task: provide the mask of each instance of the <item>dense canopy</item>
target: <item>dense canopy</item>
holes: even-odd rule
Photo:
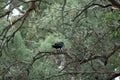
[[[114,80],[120,80],[118,78],[120,75],[120,17],[120,0],[0,0],[0,80]],[[58,48],[63,48],[61,49],[55,50]]]

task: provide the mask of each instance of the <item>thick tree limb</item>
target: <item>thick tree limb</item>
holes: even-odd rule
[[[107,0],[112,3],[113,6],[119,9],[120,9],[120,3],[115,0]]]

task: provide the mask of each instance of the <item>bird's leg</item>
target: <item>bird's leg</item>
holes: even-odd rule
[[[58,47],[58,49],[56,49],[56,53],[59,53],[57,54],[61,53],[61,51]]]
[[[57,50],[56,48],[56,53],[60,53],[59,47]]]
[[[59,53],[62,53],[62,48],[59,48]]]
[[[62,52],[62,48],[60,48],[61,53]]]

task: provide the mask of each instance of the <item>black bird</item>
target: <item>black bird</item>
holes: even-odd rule
[[[52,47],[56,49],[60,48],[61,49],[64,45],[64,43],[62,42],[58,42],[52,45]]]

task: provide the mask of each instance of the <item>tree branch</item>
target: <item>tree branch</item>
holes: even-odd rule
[[[99,4],[93,4],[95,3],[92,4],[87,6],[77,15],[76,15],[72,21],[75,21],[76,19],[77,18],[84,12],[89,9],[89,8],[94,6],[98,6],[102,8],[106,8],[112,6],[111,4],[105,5],[106,6]]]
[[[112,3],[113,6],[119,9],[120,9],[120,3],[114,0],[107,0]]]
[[[2,40],[3,40],[1,47],[1,50],[4,48],[5,44],[9,44],[7,43],[13,38],[16,33],[17,32],[21,29],[23,24],[24,24],[25,19],[28,17],[30,12],[34,10],[35,10],[35,2],[31,2],[31,5],[21,17],[14,21],[9,25],[5,28],[3,30],[0,36],[2,36]],[[7,35],[8,31],[12,28],[12,26],[18,22],[19,21],[21,20],[22,20],[22,21],[16,30],[12,31],[14,32],[12,33],[8,36]],[[1,55],[2,57],[2,52]],[[13,7],[13,9],[14,9],[14,8]]]
[[[116,71],[115,74],[114,72],[112,76],[107,78],[107,80],[112,80],[117,77],[120,76],[120,71]]]
[[[78,72],[64,72],[60,74],[56,74],[49,77],[45,78],[45,80],[48,80],[54,77],[57,77],[67,75],[74,75],[79,74],[83,75],[94,74],[113,74],[111,73],[115,74],[117,72],[113,71],[82,71],[84,72],[80,71]]]

